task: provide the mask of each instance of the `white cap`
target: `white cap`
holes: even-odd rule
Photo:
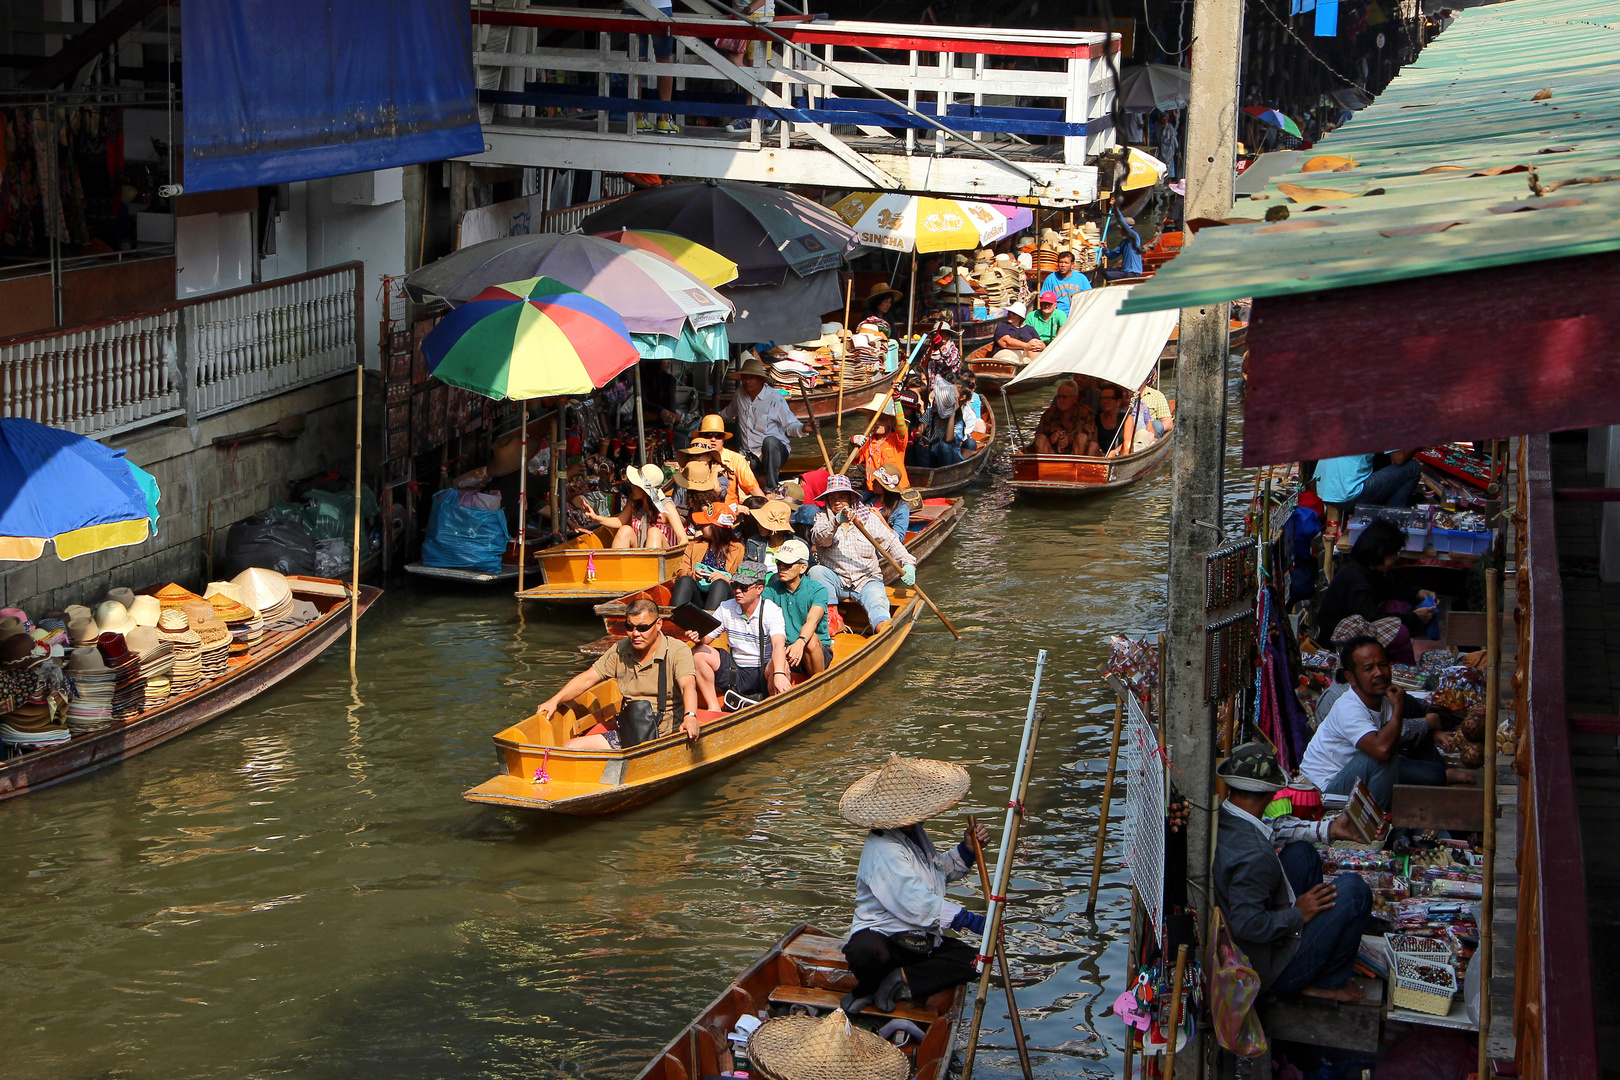
[[[786,540],[774,554],[778,565],[790,565],[808,562],[810,553],[808,546],[803,540],[796,538]]]

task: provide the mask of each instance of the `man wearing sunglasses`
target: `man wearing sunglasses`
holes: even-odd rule
[[[740,696],[756,702],[792,688],[785,646],[786,623],[781,608],[763,594],[768,572],[763,563],[744,560],[732,575],[732,598],[721,604],[712,614],[721,624],[696,650],[695,658],[705,687],[711,679],[718,690],[731,690]],[[727,638],[727,649],[720,649],[708,643],[724,632]]]
[[[570,701],[603,681],[615,680],[626,705],[641,700],[656,710],[662,698],[663,713],[659,719],[658,736],[670,735],[678,728],[692,741],[701,734],[694,705],[698,702],[693,654],[688,646],[662,634],[658,606],[645,597],[632,601],[626,609],[626,637],[537,708],[537,714],[548,718],[557,712],[561,702]],[[565,744],[570,749],[621,750],[618,731],[576,737]]]

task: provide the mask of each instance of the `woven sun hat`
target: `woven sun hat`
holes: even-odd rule
[[[244,604],[224,592],[211,592],[207,599],[219,618],[227,623],[246,623],[256,618],[256,613]]]
[[[11,637],[28,633],[25,623],[20,619],[13,616],[0,617],[0,641]]]
[[[1234,790],[1248,793],[1269,794],[1288,786],[1288,778],[1276,760],[1275,754],[1270,747],[1260,743],[1247,743],[1236,748],[1216,769],[1216,775]]]
[[[885,490],[894,493],[900,493],[905,488],[898,473],[888,466],[881,466],[871,472],[871,479]]]
[[[734,436],[726,429],[724,420],[719,414],[706,414],[701,419],[699,428],[694,434],[694,438],[701,437],[705,438],[714,437],[723,440],[729,440]]]
[[[829,478],[823,493],[823,499],[832,494],[839,493],[854,494],[854,490],[847,475],[843,474],[832,474]]]
[[[775,556],[778,567],[808,562],[810,554],[808,545],[802,540],[796,537],[786,541],[777,549]]]
[[[803,485],[795,481],[789,481],[781,484],[779,490],[781,496],[793,509],[803,505],[805,492]]]
[[[769,372],[756,352],[749,350],[743,354],[744,363],[734,374],[738,377],[750,376],[765,379],[769,379]]]
[[[154,628],[141,626],[126,635],[125,639],[127,647],[138,655],[143,662],[150,659],[161,650],[168,648],[162,636]]]
[[[81,647],[73,650],[67,659],[66,669],[77,677],[87,674],[102,674],[108,671],[99,649],[94,647]]]
[[[106,600],[95,609],[94,620],[103,632],[122,634],[134,629],[137,625],[122,602],[115,600]]]
[[[663,470],[660,466],[649,463],[640,467],[631,466],[626,469],[625,480],[645,493],[656,502],[660,497],[660,491],[665,479]]]
[[[759,528],[767,532],[776,532],[792,530],[792,510],[786,502],[772,499],[751,512],[754,519]]]
[[[770,1080],[908,1080],[911,1063],[902,1050],[875,1034],[851,1023],[840,1008],[825,1017],[787,1016],[767,1020],[750,1035],[747,1047],[748,1058],[753,1070]]]
[[[74,645],[93,645],[100,636],[101,630],[93,618],[86,617],[75,619],[69,623],[68,630],[69,642]]]
[[[172,635],[179,635],[190,629],[190,620],[184,611],[177,608],[170,608],[163,611],[159,618],[158,625],[160,632]]]
[[[147,595],[140,595],[135,598],[129,609],[130,616],[138,626],[149,627],[155,627],[162,610],[160,603],[155,596]]]
[[[170,583],[157,591],[153,594],[164,608],[177,607],[189,601],[199,601],[203,598],[175,583]]]
[[[711,461],[698,459],[685,461],[675,472],[674,481],[678,487],[687,490],[710,492],[718,490],[719,486],[716,467]],[[693,449],[691,453],[706,453],[708,448]]]
[[[91,619],[93,616],[93,612],[88,606],[75,604],[73,605],[67,605],[64,610],[64,614],[67,622],[71,624],[74,621],[80,619]]]
[[[858,407],[861,412],[877,413],[881,412],[888,415],[898,415],[898,406],[892,395],[874,394],[871,400],[865,404]]]
[[[952,763],[925,759],[905,759],[892,753],[883,767],[862,777],[845,791],[839,802],[839,813],[850,823],[874,829],[901,828],[924,821],[954,806],[967,793],[971,781],[966,769]]]
[[[242,571],[231,581],[244,592],[243,603],[257,611],[278,611],[289,604],[291,599],[291,588],[285,576],[275,571],[258,567],[252,567]]]
[[[899,300],[904,297],[904,293],[900,290],[889,285],[885,282],[876,282],[869,290],[864,302],[869,305],[885,296],[892,296]]]
[[[125,587],[117,587],[108,590],[105,600],[118,602],[124,606],[126,610],[134,603],[135,595],[132,589]]]

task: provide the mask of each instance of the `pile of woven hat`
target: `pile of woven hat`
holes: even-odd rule
[[[66,669],[76,691],[69,704],[67,723],[73,732],[98,730],[111,722],[116,673],[107,666],[98,647],[101,632],[89,608],[79,605],[71,605],[66,608],[68,645],[72,650],[68,657]]]
[[[982,289],[985,302],[991,310],[1003,309],[1009,304],[1020,300],[1025,286],[1023,270],[1011,255],[997,256],[994,265],[975,274],[975,282]]]
[[[58,745],[69,740],[72,735],[63,719],[67,697],[60,669],[47,661],[47,648],[39,644],[25,615],[0,615],[0,742],[4,742],[7,755]]]
[[[109,598],[95,608],[94,622],[100,631],[97,643],[106,667],[116,673],[111,707],[113,719],[119,721],[131,719],[144,710],[148,690],[142,674],[139,655],[128,645],[128,635],[139,628],[123,601],[110,598],[127,590],[115,590],[109,591]],[[128,597],[133,604],[133,594]]]
[[[233,639],[231,631],[219,617],[213,605],[209,600],[198,598],[180,603],[180,609],[187,617],[190,630],[198,635],[200,642],[201,680],[208,682],[223,676],[227,672]]]
[[[287,579],[281,573],[258,567],[245,569],[231,581],[239,591],[243,603],[258,612],[262,618],[265,632],[293,630],[315,621],[319,616],[319,610],[309,601],[295,599]]]
[[[262,640],[264,633],[264,621],[258,612],[245,602],[243,590],[233,582],[210,582],[205,589],[205,598],[213,607],[216,614],[227,626],[232,638],[229,651],[231,656],[245,656]]]

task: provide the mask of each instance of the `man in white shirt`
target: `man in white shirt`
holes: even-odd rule
[[[1301,762],[1301,772],[1325,794],[1348,795],[1361,780],[1384,811],[1391,807],[1394,784],[1436,785],[1471,783],[1471,773],[1446,767],[1430,743],[1406,756],[1398,752],[1402,732],[1405,691],[1392,683],[1392,666],[1382,644],[1374,638],[1362,635],[1347,642],[1341,652],[1341,662],[1351,688],[1342,694],[1319,724]],[[1441,728],[1438,712],[1425,718],[1431,733]]]
[[[738,391],[720,413],[723,418],[736,420],[741,436],[742,449],[755,469],[757,477],[765,490],[774,489],[778,483],[780,468],[788,457],[790,439],[810,434],[810,427],[797,420],[783,395],[766,386],[768,373],[758,355],[750,351],[737,375]]]
[[[764,598],[763,590],[769,571],[758,561],[743,561],[732,574],[732,597],[711,613],[721,624],[693,651],[700,689],[706,681],[712,689],[735,691],[739,695],[756,701],[792,688],[785,648],[786,628],[783,613],[775,603]],[[721,650],[709,644],[723,633],[727,636],[727,648]]]

